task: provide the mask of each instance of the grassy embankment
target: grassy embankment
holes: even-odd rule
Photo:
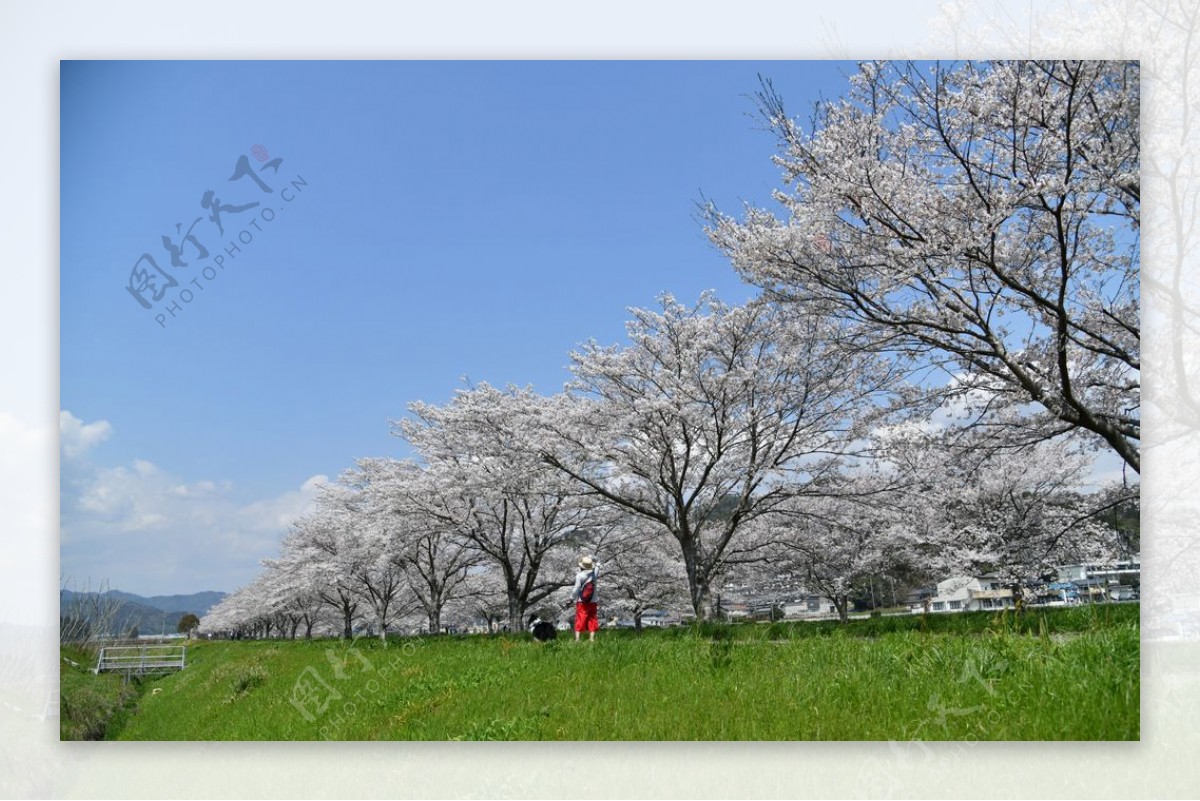
[[[1035,610],[1020,618],[984,613],[874,619],[839,623],[715,625],[647,632],[602,632],[594,645],[563,640],[542,646],[522,637],[452,637],[346,643],[337,641],[199,642],[190,646],[186,671],[149,682],[162,691],[142,693],[136,712],[110,726],[107,736],[122,739],[353,739],[709,740],[1132,739],[1139,738],[1139,635],[1137,606],[1102,606],[1094,608]]]
[[[60,740],[95,740],[102,739],[119,729],[134,710],[145,683],[137,680],[127,682],[117,674],[93,675],[89,669],[96,664],[96,656],[89,650],[65,645],[60,651]]]

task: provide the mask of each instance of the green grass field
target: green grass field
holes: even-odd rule
[[[602,632],[593,644],[560,640],[543,646],[523,637],[450,637],[379,641],[283,641],[199,642],[190,646],[186,671],[144,683],[136,710],[107,726],[105,737],[138,740],[373,740],[377,739],[466,740],[1136,740],[1139,736],[1139,635],[1137,606],[1033,611],[1019,619],[982,613],[853,621],[849,624],[745,624],[643,632]],[[80,686],[64,678],[64,694]]]

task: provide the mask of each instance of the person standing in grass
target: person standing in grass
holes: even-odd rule
[[[599,567],[590,556],[583,556],[579,562],[579,567],[571,597],[575,602],[576,613],[574,626],[575,640],[579,641],[581,632],[586,629],[589,633],[589,641],[594,640],[595,634],[599,627],[596,591],[596,581]]]

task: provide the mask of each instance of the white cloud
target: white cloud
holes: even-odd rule
[[[330,481],[326,475],[320,474],[311,477],[304,482],[301,488],[302,492],[310,493],[314,494],[324,487],[329,485]]]
[[[299,486],[274,496],[247,501],[236,498],[232,482],[207,479],[188,481],[149,461],[137,458],[129,466],[98,466],[84,458],[88,448],[108,437],[112,427],[96,423],[86,424],[64,412],[64,459],[69,435],[74,452],[70,471],[63,470],[61,488],[61,560],[64,573],[73,581],[106,581],[114,588],[146,593],[190,592],[205,589],[231,590],[253,578],[261,559],[276,554],[282,535],[291,522],[306,512],[327,477],[315,474]]]
[[[240,509],[239,517],[249,529],[260,531],[282,531],[310,508],[321,487],[330,483],[326,475],[314,475],[305,481],[298,490],[287,492],[275,497],[255,502]]]
[[[81,457],[89,450],[110,437],[112,432],[112,427],[107,421],[102,420],[87,424],[66,410],[61,410],[59,422],[62,454],[67,458],[73,459]]]
[[[170,489],[170,492],[176,495],[184,497],[206,497],[229,491],[232,487],[231,482],[222,482],[218,484],[212,481],[204,480],[196,483],[190,486],[183,484],[176,485]]]
[[[84,479],[63,483],[63,512],[81,512],[97,521],[103,521],[122,531],[138,531],[161,525],[169,521],[192,516],[196,510],[180,498],[212,497],[202,490],[180,484],[175,484],[172,478],[152,463],[144,460],[135,460],[132,467],[94,468],[83,473]],[[71,509],[72,501],[78,505]]]

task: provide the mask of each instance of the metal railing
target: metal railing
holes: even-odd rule
[[[186,646],[145,645],[143,646],[113,646],[101,648],[93,673],[108,672],[121,672],[130,675],[137,675],[172,672],[186,668]]]

